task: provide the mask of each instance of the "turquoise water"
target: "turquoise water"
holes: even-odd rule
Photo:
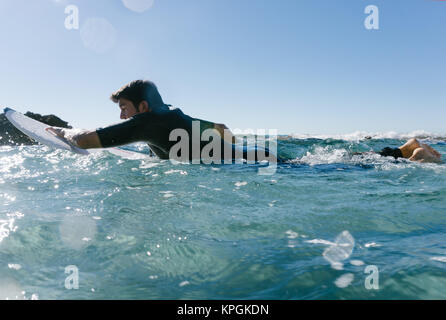
[[[351,156],[350,152],[375,150],[404,143],[403,138],[350,139],[289,138],[278,142],[278,153],[293,160],[278,167],[276,173],[268,176],[258,174],[259,165],[178,165],[152,158],[126,159],[104,152],[89,156],[82,156],[41,146],[0,147],[0,297],[36,299],[446,299],[446,165],[413,163],[370,155],[365,157]],[[348,243],[340,247],[345,255],[333,263],[328,250],[336,249],[335,240],[341,233]],[[66,278],[76,274],[66,271],[67,266],[74,266],[78,272],[78,288],[66,289]],[[379,277],[374,280],[375,289],[366,289],[369,274],[363,271],[370,265],[375,266]],[[445,140],[428,138],[422,141],[430,143],[445,156],[446,150]],[[141,144],[130,148],[145,150]]]

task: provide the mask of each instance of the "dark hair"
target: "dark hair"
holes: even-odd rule
[[[111,95],[111,100],[116,103],[122,98],[130,100],[134,105],[136,109],[142,101],[147,101],[150,108],[156,108],[165,106],[156,86],[153,82],[146,80],[136,80],[125,85]]]

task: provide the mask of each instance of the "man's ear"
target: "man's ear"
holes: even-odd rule
[[[148,112],[152,111],[151,110],[147,101],[143,100],[139,105],[138,111],[141,113]]]

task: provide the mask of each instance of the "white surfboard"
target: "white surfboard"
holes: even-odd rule
[[[99,151],[106,150],[113,154],[126,158],[136,159],[139,158],[146,158],[148,155],[136,152],[134,152],[117,148],[97,149],[92,149],[88,150],[77,147],[73,145],[65,139],[57,136],[46,130],[51,127],[51,126],[26,116],[10,108],[5,108],[4,111],[6,117],[16,128],[31,138],[42,144],[58,149],[61,149],[84,155],[88,155]]]

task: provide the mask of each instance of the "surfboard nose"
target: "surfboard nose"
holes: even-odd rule
[[[13,109],[9,108],[4,108],[4,113],[8,112],[9,111],[13,111]]]

